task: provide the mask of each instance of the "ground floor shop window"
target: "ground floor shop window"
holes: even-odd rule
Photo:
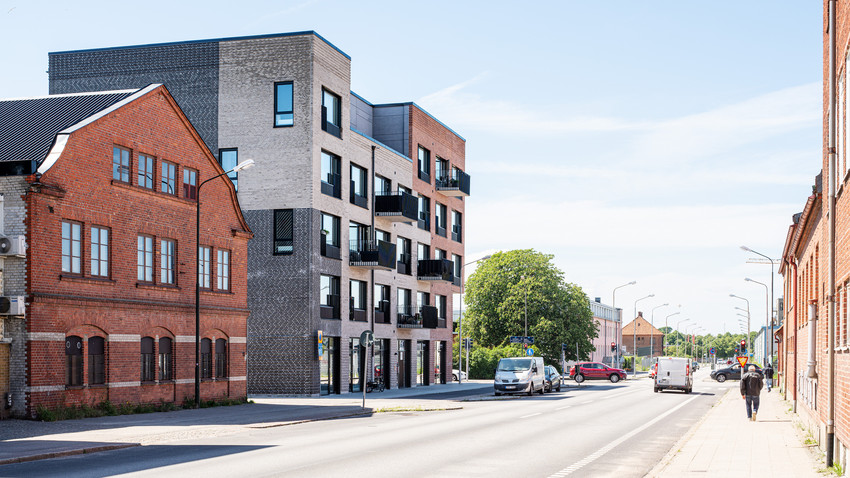
[[[324,336],[323,343],[322,356],[320,362],[320,394],[323,395],[335,394],[339,393],[338,380],[337,376],[339,371],[337,346],[338,338]]]
[[[446,384],[445,369],[445,350],[446,352],[445,342],[441,341],[436,341],[435,344],[434,382],[436,384]]]
[[[398,387],[401,388],[410,387],[410,379],[408,367],[409,367],[410,354],[409,347],[410,349],[409,340],[398,340]]]
[[[389,357],[389,339],[378,339],[374,341],[373,352],[373,357],[374,379],[375,382],[382,382],[386,388],[390,388],[390,379],[388,371],[390,362]]]
[[[360,351],[359,338],[350,338],[349,341],[349,390],[351,392],[357,392],[361,391],[361,355]]]
[[[416,372],[417,376],[416,383],[417,386],[425,386],[429,385],[428,354],[428,341],[417,341],[417,347]]]

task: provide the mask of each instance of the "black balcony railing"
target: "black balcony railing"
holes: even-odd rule
[[[435,224],[435,233],[443,237],[447,237],[447,232],[445,226],[445,222],[441,225],[439,221]]]
[[[410,306],[399,306],[397,313],[397,328],[423,328],[421,314],[418,314],[415,308]]]
[[[412,195],[402,191],[395,193],[376,195],[374,208],[376,216],[386,218],[395,221],[413,222],[418,220],[418,199]]]
[[[396,268],[396,244],[383,241],[359,241],[355,240],[350,242],[349,257],[349,262],[351,266],[390,270]]]
[[[390,302],[387,300],[382,300],[378,302],[377,306],[374,311],[375,317],[374,319],[376,323],[391,323],[390,310]]]
[[[411,255],[408,253],[404,253],[399,255],[397,262],[397,271],[402,274],[410,275],[412,274],[411,261]]]
[[[331,196],[337,198],[341,198],[341,175],[337,174],[328,174],[328,178],[323,178],[321,184],[321,191],[323,194]]]
[[[421,171],[423,170],[418,170],[418,178],[423,181],[430,183],[431,177],[429,172]]]
[[[452,239],[457,242],[462,242],[462,226],[458,224],[456,224],[452,226]]]
[[[426,259],[418,261],[417,276],[418,280],[441,280],[449,282],[453,282],[454,278],[453,271],[453,264],[450,260],[444,259]]]
[[[359,194],[355,191],[355,182],[350,180],[350,201],[351,203],[364,208],[368,208],[368,200],[366,196]]]
[[[438,312],[437,307],[428,305],[424,305],[420,307],[419,313],[422,319],[422,324],[423,328],[428,328],[433,329],[438,327]]]
[[[470,192],[470,176],[461,170],[457,169],[453,169],[452,171],[443,173],[442,175],[437,177],[435,181],[436,185],[436,190],[447,196],[454,196],[458,197],[465,196],[469,196]]]
[[[336,295],[328,294],[325,299],[325,303],[320,306],[320,317],[324,319],[340,319],[340,296]]]

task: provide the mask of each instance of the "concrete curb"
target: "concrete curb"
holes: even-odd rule
[[[40,460],[92,453],[142,446],[140,443],[128,443],[126,444],[121,444],[107,445],[55,452],[24,456],[6,459],[0,459],[0,465],[14,464]]]

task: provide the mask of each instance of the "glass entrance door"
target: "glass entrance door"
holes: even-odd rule
[[[357,392],[361,391],[361,358],[359,338],[350,338],[349,345],[350,358],[349,363],[350,376],[349,387],[349,392]]]
[[[408,359],[407,340],[398,340],[398,387],[401,388],[409,387],[409,379],[407,371],[408,367]]]
[[[417,376],[416,383],[417,386],[427,386],[429,383],[428,356],[428,345],[427,341],[417,341],[416,368],[416,372]]]
[[[324,336],[323,339],[323,350],[322,359],[320,362],[320,395],[326,395],[339,393],[336,378],[338,368],[337,359],[338,361],[336,346],[337,342],[336,338]]]

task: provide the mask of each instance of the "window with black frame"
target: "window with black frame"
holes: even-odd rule
[[[325,151],[321,151],[321,191],[323,194],[337,198],[341,198],[341,157]]]
[[[223,170],[228,171],[227,175],[238,192],[238,171],[230,171],[238,165],[238,148],[224,148],[219,150],[219,162]]]
[[[367,208],[368,206],[368,191],[367,170],[352,163],[350,166],[351,181],[350,192],[350,202],[360,207]]]
[[[173,379],[172,343],[172,339],[168,337],[161,337],[159,340],[159,349],[158,353],[159,363],[158,362],[159,370],[159,377],[160,381],[168,381]]]
[[[439,235],[445,237],[447,236],[447,210],[446,206],[440,203],[435,203],[435,232]]]
[[[105,342],[103,337],[94,336],[88,339],[88,349],[87,349],[89,373],[89,385],[103,385],[105,382]]]
[[[294,122],[293,109],[293,81],[286,81],[284,82],[276,82],[274,85],[274,102],[275,106],[274,127],[284,127],[293,126]]]
[[[223,378],[227,377],[227,345],[225,339],[220,338],[215,340],[215,378]]]
[[[156,361],[154,353],[154,339],[151,337],[143,337],[141,340],[141,382],[151,382],[155,381],[156,374],[155,373],[155,369]]]
[[[212,341],[208,338],[203,338],[201,341],[201,350],[200,357],[201,361],[200,365],[201,371],[201,379],[212,379]]]
[[[323,88],[322,93],[322,129],[332,135],[341,138],[341,118],[342,114],[341,107],[341,98],[337,95]]]
[[[422,146],[418,146],[418,178],[426,182],[430,183],[430,151]]]
[[[65,382],[67,387],[79,387],[83,385],[83,345],[82,338],[75,336],[68,336],[65,342],[65,353],[66,361],[65,374],[66,378]]]
[[[379,175],[375,175],[374,181],[375,181],[375,196],[386,195],[390,195],[392,192],[392,186],[390,180],[384,177]]]
[[[321,216],[322,228],[321,235],[320,252],[322,256],[336,259],[340,259],[340,217],[322,213]]]
[[[294,253],[294,212],[292,209],[274,210],[274,236],[273,255],[288,255]]]

